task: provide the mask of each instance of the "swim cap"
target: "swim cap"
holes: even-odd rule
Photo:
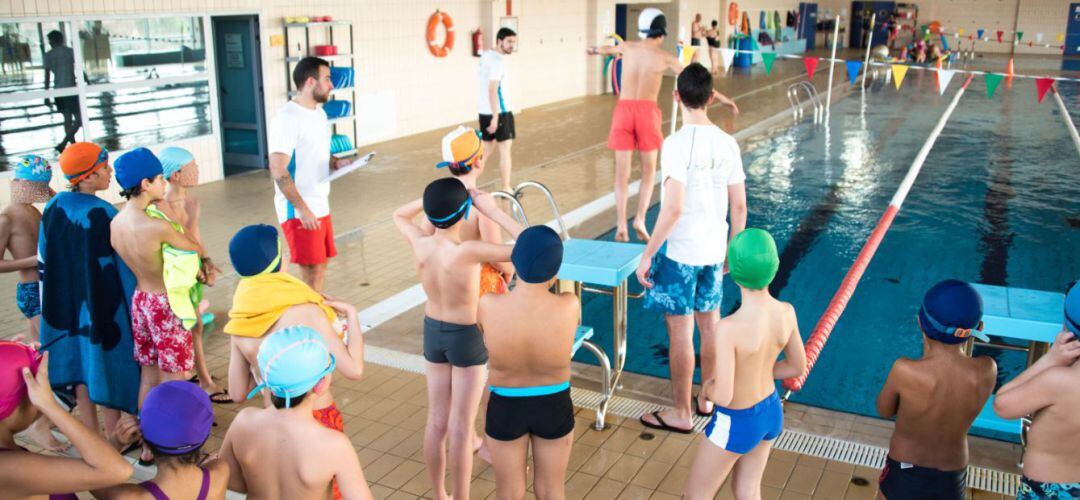
[[[168,455],[182,455],[198,449],[203,445],[210,435],[214,417],[210,399],[206,392],[197,385],[187,381],[170,381],[159,384],[149,391],[145,397],[139,416],[140,428],[144,439],[154,446],[155,450]]]
[[[160,160],[148,149],[143,146],[132,150],[118,157],[114,165],[116,178],[121,188],[125,190],[139,186],[143,180],[151,180],[164,173]]]
[[[27,155],[22,157],[21,161],[16,167],[14,173],[14,179],[48,184],[52,178],[52,172],[51,167],[47,161],[42,157],[37,155]]]
[[[1080,341],[1080,287],[1074,282],[1067,291],[1064,304],[1065,326]]]
[[[16,410],[27,395],[27,390],[22,374],[22,368],[29,367],[32,373],[36,375],[40,360],[38,353],[33,348],[20,343],[8,341],[0,341],[0,420],[6,419]]]
[[[281,247],[277,229],[269,225],[259,224],[244,227],[234,235],[229,244],[229,253],[232,264],[237,273],[242,277],[250,277],[280,270],[281,264]]]
[[[561,265],[563,256],[563,242],[557,233],[548,226],[541,225],[528,227],[519,234],[512,251],[511,260],[515,268],[518,278],[528,283],[544,283],[552,279],[557,273]]]
[[[638,21],[638,30],[640,37],[645,38],[652,36],[666,36],[666,31],[667,25],[666,18],[660,9],[650,7],[645,9],[640,13]]]
[[[275,396],[286,399],[286,408],[291,407],[291,398],[300,396],[307,393],[321,380],[333,371],[336,363],[334,358],[328,351],[319,334],[309,326],[292,326],[270,334],[263,342],[258,351],[257,360],[263,379],[262,383],[249,393],[248,400],[265,387]]]
[[[739,285],[747,289],[756,290],[764,289],[771,283],[777,272],[779,263],[775,241],[767,231],[755,228],[748,228],[737,234],[730,242],[727,252],[729,273],[734,281]]]
[[[479,132],[470,128],[460,126],[446,135],[442,138],[442,156],[444,161],[437,164],[436,168],[450,167],[455,175],[468,173],[478,158],[482,157],[482,150]]]
[[[459,180],[455,178],[441,178],[430,183],[425,189],[422,200],[424,212],[428,219],[436,228],[445,229],[451,227],[463,218],[467,220],[472,204],[472,200],[465,185]]]
[[[99,169],[107,165],[109,160],[108,153],[105,149],[93,143],[83,142],[78,142],[68,145],[61,154],[59,160],[62,171],[67,179],[72,185],[76,185]]]
[[[163,176],[167,181],[175,173],[194,160],[194,156],[190,152],[185,149],[177,147],[169,147],[162,150],[158,155],[162,166]]]
[[[918,313],[919,324],[927,337],[946,344],[960,344],[972,336],[984,341],[990,340],[982,331],[983,302],[980,295],[969,283],[953,279],[947,279],[933,286],[924,296],[923,304]]]

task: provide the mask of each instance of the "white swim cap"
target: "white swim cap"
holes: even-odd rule
[[[645,38],[651,36],[664,36],[668,33],[666,31],[667,25],[666,18],[660,9],[650,7],[643,10],[639,16],[638,23],[638,30],[640,37]]]

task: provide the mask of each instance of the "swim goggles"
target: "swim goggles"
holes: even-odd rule
[[[973,336],[982,338],[986,335],[981,333],[984,327],[984,323],[980,320],[978,324],[973,328],[949,327],[942,324],[929,315],[924,309],[922,315],[933,329],[944,334],[963,339],[969,338]]]
[[[454,212],[446,217],[438,218],[428,216],[429,221],[433,223],[444,223],[452,220],[464,211],[464,219],[467,220],[472,207],[472,198],[470,197]]]
[[[334,356],[328,353],[329,359],[328,365],[318,374],[309,378],[289,384],[277,385],[269,382],[270,372],[278,358],[291,349],[307,343],[321,343],[319,339],[309,339],[296,342],[283,348],[270,359],[266,364],[263,374],[264,381],[254,388],[245,399],[250,399],[263,389],[267,389],[274,395],[286,399],[285,408],[291,408],[291,395],[306,393],[320,380],[332,372],[337,364]]]

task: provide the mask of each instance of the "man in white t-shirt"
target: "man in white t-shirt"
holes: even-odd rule
[[[712,74],[700,63],[692,63],[678,76],[676,96],[682,107],[684,127],[664,140],[660,159],[662,176],[661,211],[637,271],[638,280],[646,289],[644,307],[664,314],[669,334],[669,361],[675,409],[642,415],[641,422],[648,427],[683,433],[693,432],[691,399],[696,399],[696,414],[710,416],[714,405],[700,396],[691,396],[694,367],[693,337],[695,320],[701,335],[701,380],[715,378],[716,328],[719,317],[727,242],[744,229],[747,212],[743,170],[739,147],[734,138],[709,121],[706,108],[719,96],[712,86]]]
[[[517,41],[516,34],[513,30],[504,27],[497,32],[495,48],[482,53],[478,74],[478,92],[479,128],[481,132],[485,158],[491,158],[496,141],[498,143],[501,186],[504,191],[512,192],[511,181],[511,147],[516,134],[514,119],[509,102],[509,88],[504,56],[511,54],[515,49]]]
[[[331,81],[329,63],[321,58],[306,57],[297,63],[292,76],[298,92],[290,102],[285,104],[270,123],[268,137],[271,174],[275,183],[275,209],[291,254],[291,261],[300,267],[302,280],[317,291],[322,291],[328,259],[337,255],[329,207],[330,184],[321,182],[334,170],[348,164],[351,159],[331,157],[331,132],[327,116],[318,105],[328,101],[333,85]]]

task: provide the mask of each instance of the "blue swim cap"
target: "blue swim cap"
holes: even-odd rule
[[[1080,288],[1075,281],[1067,291],[1064,305],[1065,327],[1080,341]]]
[[[14,173],[14,179],[42,183],[49,183],[52,178],[52,172],[50,164],[42,157],[37,155],[27,155],[22,157],[21,161],[16,167]]]
[[[556,275],[561,265],[563,256],[563,244],[561,239],[555,231],[547,226],[540,225],[527,228],[519,234],[513,249],[511,259],[519,279],[528,283],[545,283]]]
[[[259,224],[244,227],[235,234],[229,244],[229,255],[234,268],[241,277],[249,277],[271,272],[279,272],[281,265],[281,247],[277,229],[271,225]]]
[[[169,147],[162,150],[158,155],[162,165],[163,172],[163,176],[167,181],[175,173],[194,160],[194,156],[190,152],[185,149],[177,147]]]
[[[960,344],[972,336],[984,341],[990,340],[982,331],[983,304],[980,294],[968,283],[953,279],[949,279],[936,284],[925,294],[923,304],[919,311],[918,318],[920,326],[927,337],[946,344]]]
[[[140,147],[121,155],[114,163],[115,174],[120,187],[125,190],[138,186],[144,180],[153,179],[157,176],[163,174],[162,163],[148,148]]]
[[[291,398],[306,394],[321,380],[332,372],[336,364],[335,358],[329,353],[321,337],[314,329],[304,326],[294,326],[280,330],[269,335],[260,346],[257,357],[257,362],[264,381],[248,394],[248,400],[264,388],[268,389],[274,396],[286,399],[286,408],[291,407]]]

